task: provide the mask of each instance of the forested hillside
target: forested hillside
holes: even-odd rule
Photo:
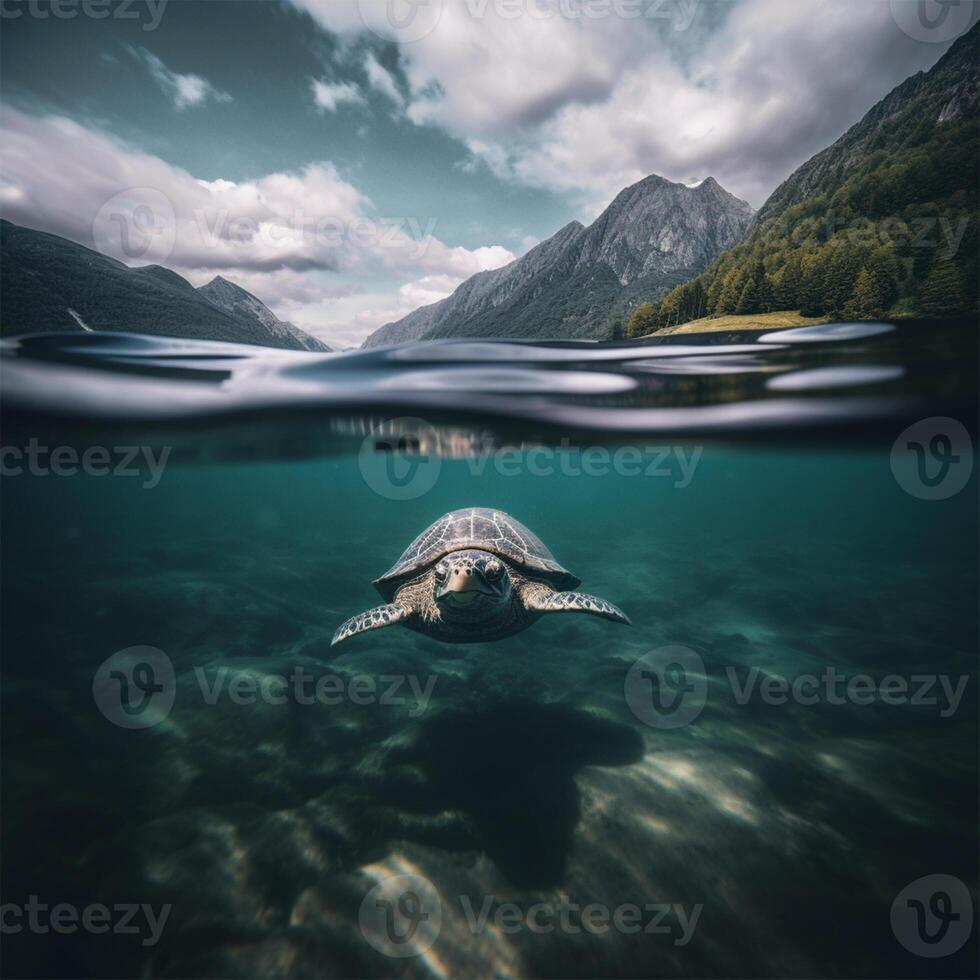
[[[978,138],[977,27],[972,28],[930,71],[907,79],[837,141],[798,169],[764,204],[747,239],[721,255],[702,274],[668,293],[659,304],[641,303],[629,321],[631,336],[709,315],[748,314],[785,309],[849,319],[920,316],[937,317],[976,313],[978,298]]]

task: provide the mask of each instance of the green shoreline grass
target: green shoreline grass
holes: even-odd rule
[[[757,314],[737,315],[727,315],[716,317],[705,317],[674,326],[662,328],[645,336],[660,336],[678,334],[689,334],[707,332],[780,328],[822,324],[830,321],[827,316],[811,317],[802,316],[798,311],[788,310]]]

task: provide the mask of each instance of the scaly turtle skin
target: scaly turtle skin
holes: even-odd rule
[[[525,526],[506,513],[484,508],[467,508],[446,514],[423,532],[409,546],[395,565],[373,583],[387,603],[348,619],[334,633],[332,645],[364,631],[399,624],[446,642],[461,643],[484,642],[504,638],[525,629],[545,613],[580,612],[627,624],[629,620],[616,606],[599,597],[572,591],[581,581],[558,563],[545,545]]]

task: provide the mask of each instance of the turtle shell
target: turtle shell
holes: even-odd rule
[[[403,582],[419,573],[448,553],[469,548],[477,548],[497,555],[511,564],[520,567],[553,584],[558,590],[573,589],[580,584],[580,580],[557,562],[550,551],[537,536],[521,523],[504,512],[486,508],[466,508],[446,514],[421,533],[408,547],[394,566],[373,583],[389,602]]]

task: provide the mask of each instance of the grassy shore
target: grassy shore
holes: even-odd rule
[[[797,311],[786,310],[759,314],[743,315],[726,315],[718,317],[705,317],[674,326],[659,329],[648,336],[655,336],[722,331],[766,329],[812,325],[828,322],[828,317],[804,317]]]

